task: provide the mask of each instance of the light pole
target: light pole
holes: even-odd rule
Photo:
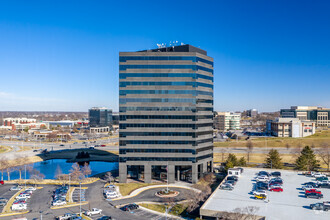
[[[26,165],[24,165],[25,169],[25,190],[26,188]]]
[[[80,184],[80,218],[82,216],[81,209],[81,181],[79,182]]]
[[[69,193],[70,191],[70,186],[71,178],[71,174],[69,174]],[[71,195],[69,198],[69,202],[71,202]]]

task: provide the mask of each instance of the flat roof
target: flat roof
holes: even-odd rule
[[[304,195],[304,191],[300,189],[302,183],[303,183],[315,180],[314,178],[301,175],[298,175],[298,171],[280,170],[274,170],[258,168],[244,168],[244,171],[239,178],[237,183],[232,191],[222,190],[218,188],[214,192],[201,208],[199,213],[203,216],[213,216],[207,213],[222,212],[234,212],[233,210],[237,208],[243,209],[249,206],[254,206],[260,208],[255,214],[259,216],[265,216],[267,220],[269,219],[273,220],[286,219],[311,219],[326,220],[330,219],[330,211],[326,212],[320,211],[314,211],[309,208],[310,204],[326,201],[330,201],[330,189],[320,189],[325,198],[320,200],[316,199],[307,199]],[[267,192],[269,200],[269,202],[254,199],[254,198],[251,192],[255,183],[254,178],[259,171],[264,170],[269,172],[280,171],[283,179],[283,192]]]

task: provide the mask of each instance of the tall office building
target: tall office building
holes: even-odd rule
[[[213,160],[213,75],[213,58],[207,56],[207,52],[190,45],[177,46],[134,52],[120,52],[120,92],[119,108],[120,112],[119,133],[119,168],[120,182],[126,182],[127,176],[142,179],[146,182],[151,182],[152,179],[167,179],[171,184],[176,180],[188,181],[196,183],[203,173],[212,170]]]
[[[104,107],[100,108],[98,107],[94,107],[90,109],[89,110],[89,123],[90,127],[110,127],[112,123],[112,110],[108,109]]]

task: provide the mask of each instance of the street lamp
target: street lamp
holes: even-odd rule
[[[79,182],[80,184],[80,218],[82,216],[81,209],[81,181]]]

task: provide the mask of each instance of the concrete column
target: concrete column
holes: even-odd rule
[[[122,183],[126,183],[127,179],[127,167],[126,163],[119,163],[119,182]]]
[[[202,167],[202,172],[203,174],[208,172],[207,168],[208,166],[208,162],[206,161],[207,162],[203,162]]]
[[[170,183],[174,183],[175,181],[175,165],[168,165],[167,173],[168,177],[168,182]]]
[[[213,160],[211,160],[210,163],[210,170],[213,174],[214,171],[213,166]]]
[[[193,163],[192,166],[192,183],[194,184],[198,182],[198,165],[197,163]]]
[[[151,183],[151,166],[150,164],[146,164],[145,166],[144,164],[144,182],[147,183]]]
[[[177,170],[177,181],[180,181],[180,170]]]

